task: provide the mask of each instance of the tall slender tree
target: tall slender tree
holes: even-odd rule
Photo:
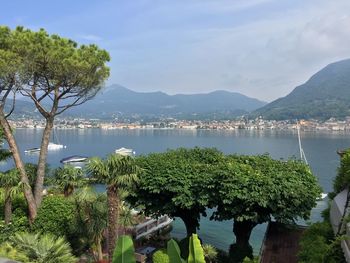
[[[19,91],[22,96],[30,98],[38,111],[46,121],[41,143],[35,186],[32,193],[30,187],[25,188],[25,194],[29,207],[30,219],[34,220],[37,209],[41,203],[48,147],[51,132],[53,128],[55,117],[72,107],[82,104],[96,95],[109,75],[109,69],[106,65],[110,58],[108,53],[104,50],[99,49],[96,45],[79,45],[74,41],[54,35],[50,35],[43,29],[36,32],[19,27],[12,31],[6,27],[0,27],[0,34],[0,88],[0,123],[3,128],[17,167],[20,171],[22,182],[28,185],[28,178],[9,124],[7,120],[8,114],[5,113],[5,105],[11,93],[14,97]],[[13,106],[9,112],[13,112]]]
[[[90,159],[87,165],[87,171],[100,182],[107,185],[108,220],[108,248],[109,262],[112,262],[112,258],[115,245],[118,235],[121,200],[119,194],[120,190],[127,187],[129,188],[137,182],[138,180],[139,169],[132,157],[115,154],[110,154],[104,161],[100,158],[96,157]]]
[[[29,181],[18,148],[9,123],[7,119],[14,110],[15,107],[16,95],[21,84],[19,75],[23,72],[23,61],[20,55],[15,52],[13,42],[13,32],[8,27],[0,26],[0,120],[1,130],[3,131],[11,152],[16,166],[21,176],[21,181],[27,187],[24,187],[24,194],[27,200],[30,220],[31,221],[35,218],[37,211],[36,205],[33,193],[30,187]]]

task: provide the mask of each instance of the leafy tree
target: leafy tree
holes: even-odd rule
[[[12,214],[12,199],[20,190],[21,185],[20,184],[20,177],[18,171],[15,169],[13,169],[8,171],[5,173],[1,173],[0,171],[0,188],[4,191],[0,192],[4,195],[5,204],[4,205],[4,214],[5,224],[9,224],[11,222]]]
[[[88,172],[100,182],[107,185],[108,220],[108,243],[109,261],[111,262],[116,241],[118,235],[121,200],[119,194],[121,189],[134,186],[133,185],[137,182],[138,178],[139,169],[132,157],[115,154],[111,154],[104,160],[98,157],[91,158],[86,167]]]
[[[83,186],[87,182],[81,169],[75,168],[74,166],[70,165],[65,165],[64,167],[60,167],[55,170],[54,175],[54,181],[55,185],[62,189],[65,197],[67,197],[74,193],[75,188]]]
[[[234,155],[228,157],[228,161],[216,172],[216,188],[213,192],[213,197],[218,205],[216,210],[213,215],[213,218],[219,220],[234,219],[233,230],[236,237],[236,243],[231,248],[232,255],[240,251],[240,257],[236,259],[239,263],[247,256],[252,257],[252,251],[249,241],[251,232],[256,225],[274,219],[281,222],[290,222],[299,218],[308,219],[312,208],[316,205],[316,200],[319,196],[321,191],[316,178],[311,172],[309,167],[303,163],[295,160],[284,161],[271,159],[268,155],[252,156],[240,156]]]
[[[130,203],[143,209],[146,215],[153,216],[160,216],[166,214],[172,217],[180,217],[186,225],[187,236],[191,236],[199,227],[199,223],[200,215],[206,216],[206,208],[212,206],[211,199],[211,193],[215,185],[213,176],[215,168],[223,159],[223,154],[215,149],[202,149],[198,148],[190,149],[180,148],[176,150],[169,150],[164,153],[154,153],[137,158],[137,162],[144,171],[136,188],[130,191],[130,196],[127,198]]]
[[[104,81],[109,75],[109,68],[105,65],[109,60],[109,54],[104,50],[99,49],[96,45],[79,45],[73,41],[54,35],[50,35],[43,29],[36,32],[19,27],[12,31],[6,27],[0,27],[0,79],[0,122],[14,158],[16,166],[19,170],[22,182],[26,185],[25,193],[28,203],[31,222],[36,218],[37,210],[41,203],[44,180],[48,146],[51,132],[53,128],[55,117],[70,108],[81,104],[92,98],[101,88]],[[30,188],[28,179],[18,149],[16,142],[7,119],[5,108],[6,101],[10,94],[13,94],[13,102],[18,91],[22,95],[30,98],[38,111],[47,120],[41,143],[35,187],[33,193]]]

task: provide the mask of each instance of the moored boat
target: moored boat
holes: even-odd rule
[[[132,149],[128,149],[123,147],[122,148],[116,149],[115,152],[117,154],[123,155],[126,156],[126,155],[131,156],[135,154],[135,153]]]
[[[40,148],[31,148],[24,151],[26,153],[36,153],[40,152]]]
[[[77,155],[72,155],[74,156],[70,156],[62,159],[59,161],[64,164],[73,163],[85,162],[88,158],[89,157]]]

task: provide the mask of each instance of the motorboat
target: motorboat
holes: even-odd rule
[[[117,150],[116,148],[115,153],[118,154],[125,156],[131,156],[135,154],[135,153],[132,149],[128,149],[123,147],[118,149]]]
[[[48,145],[48,150],[59,150],[65,148],[67,147],[61,144],[58,144],[50,142]]]
[[[89,157],[77,155],[72,155],[74,156],[70,156],[62,159],[59,161],[64,164],[75,163],[85,162],[88,158]]]
[[[26,153],[39,153],[40,152],[40,148],[31,148],[24,151]]]

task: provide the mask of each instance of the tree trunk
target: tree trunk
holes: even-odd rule
[[[234,221],[233,227],[233,231],[236,237],[236,244],[240,247],[244,247],[249,246],[249,240],[253,229],[256,225],[256,224],[249,221],[241,221],[243,222]]]
[[[102,249],[101,238],[98,238],[96,245],[97,247],[98,260],[99,262],[103,260],[103,254]]]
[[[249,221],[244,221],[240,222],[238,221],[234,221],[233,227],[233,231],[236,237],[236,242],[235,244],[231,246],[229,254],[230,254],[230,258],[231,262],[242,262],[245,257],[253,258],[253,251],[251,246],[250,245],[249,240],[253,229],[257,224],[253,222]]]
[[[4,213],[5,225],[9,224],[11,222],[12,214],[12,202],[11,197],[9,193],[6,193],[6,195],[4,207]],[[5,191],[7,191],[6,189]]]
[[[36,206],[39,207],[41,203],[42,199],[43,188],[45,173],[46,167],[46,163],[48,150],[48,146],[52,129],[53,128],[54,120],[52,117],[50,117],[46,119],[46,125],[43,133],[40,150],[39,158],[38,163],[37,174],[36,179],[34,196],[35,198]]]
[[[112,262],[113,254],[117,238],[118,238],[118,231],[119,209],[119,200],[117,188],[115,185],[110,185],[108,186],[107,187],[107,191],[108,213],[108,258],[109,262]]]
[[[197,232],[197,228],[199,225],[198,219],[193,216],[193,214],[191,214],[191,211],[183,211],[179,216],[183,221],[185,225],[186,229],[187,237],[189,237],[193,234],[196,234]]]
[[[17,168],[19,172],[21,177],[21,181],[24,185],[24,194],[28,205],[29,215],[29,223],[33,223],[36,217],[37,213],[37,208],[33,193],[29,183],[29,180],[26,173],[17,145],[10,126],[6,118],[5,117],[3,110],[0,110],[0,124],[3,129],[4,133],[14,160],[16,167]]]

